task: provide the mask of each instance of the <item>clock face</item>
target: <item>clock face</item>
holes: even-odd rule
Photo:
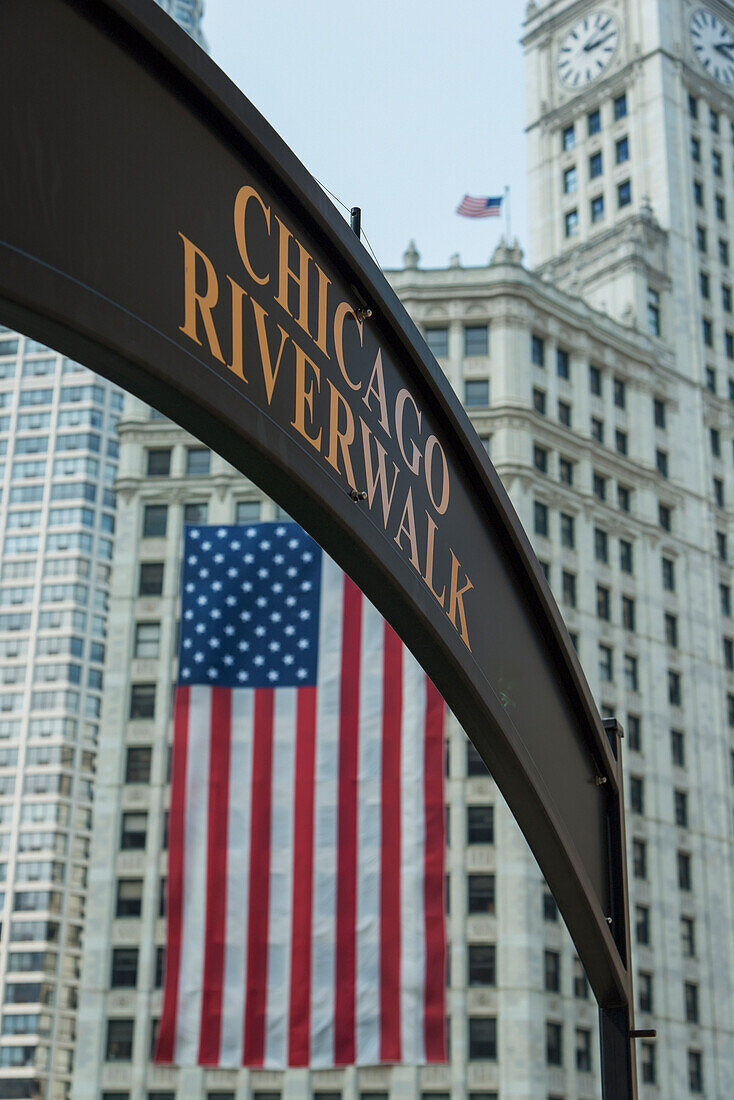
[[[562,84],[571,89],[579,89],[585,87],[602,74],[611,61],[617,47],[619,38],[619,27],[616,19],[606,11],[599,10],[581,19],[573,26],[564,39],[559,52],[558,63],[558,75]]]
[[[734,37],[731,31],[723,21],[706,9],[699,9],[693,13],[690,22],[690,35],[693,48],[700,62],[708,74],[724,85],[734,85]]]

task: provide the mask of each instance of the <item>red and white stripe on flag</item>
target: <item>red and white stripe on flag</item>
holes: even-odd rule
[[[237,689],[189,685],[176,687],[169,845],[167,963],[155,1061],[161,1063],[271,1067],[440,1062],[446,1060],[444,864],[444,703],[424,672],[357,587],[324,554],[317,684],[309,687]]]

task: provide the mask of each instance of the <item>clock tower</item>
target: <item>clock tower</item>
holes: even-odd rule
[[[554,0],[540,5],[530,0],[523,41],[526,50],[530,217],[530,260],[545,276],[619,320],[660,336],[678,352],[678,365],[692,381],[705,382],[712,372],[725,376],[734,351],[734,322],[727,307],[731,295],[734,204],[734,5],[716,0],[646,0],[645,4],[626,0]]]

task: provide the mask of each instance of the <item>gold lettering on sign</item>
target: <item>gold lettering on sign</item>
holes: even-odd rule
[[[460,564],[451,548],[449,548],[452,562],[451,567],[451,572],[448,616],[454,628],[459,632],[462,639],[471,652],[463,600],[464,595],[475,586],[466,575],[466,583],[459,589],[458,584],[458,577]],[[461,626],[457,627],[456,616],[458,611]]]
[[[286,331],[278,324],[281,339],[274,368],[272,361],[265,324],[265,320],[269,315],[253,297],[251,300],[255,318],[260,354],[268,404],[271,402],[281,362],[282,355],[285,344],[289,337]]]
[[[428,526],[426,553],[426,561],[425,572],[422,577],[427,586],[442,608],[444,607],[445,585],[443,587],[440,595],[436,592],[433,586],[433,580],[435,544],[435,535],[437,530],[437,526],[427,510],[426,515]]]
[[[431,434],[426,442],[424,457],[424,471],[427,489],[434,509],[441,515],[445,514],[448,507],[450,490],[449,483],[449,475],[447,461],[443,448],[435,435]],[[437,447],[442,461],[442,490],[440,502],[436,503],[433,490],[432,478],[433,468],[432,462],[433,452]]]
[[[327,463],[341,484],[329,477],[337,493],[347,488],[364,494],[371,517],[414,570],[471,653],[466,601],[474,586],[449,543],[447,516],[451,499],[450,467],[440,435],[431,433],[430,412],[422,407],[407,385],[400,387],[400,373],[380,347],[368,343],[368,327],[295,233],[291,231],[253,186],[246,184],[235,193],[233,215],[234,239],[241,264],[233,275],[223,270],[218,275],[230,285],[220,302],[220,280],[210,257],[180,231],[183,248],[183,323],[178,330],[226,367],[232,390],[246,384],[261,404],[258,370],[262,371],[264,399],[272,417],[281,417],[292,446],[302,440],[316,453],[323,472]],[[228,325],[232,336],[230,362],[224,360],[214,317],[223,334]]]
[[[370,394],[374,394],[377,399],[379,407],[379,423],[383,430],[390,439],[391,435],[388,418],[387,406],[381,348],[378,349],[377,353],[366,391],[362,400],[371,413],[373,411],[369,401]]]
[[[278,256],[278,291],[276,300],[289,315],[293,317],[289,304],[289,288],[291,279],[298,286],[298,312],[294,319],[309,337],[308,316],[309,264],[312,258],[302,244],[291,233],[276,215],[276,220],[280,229]],[[295,242],[299,255],[298,270],[291,269],[289,262],[289,248],[291,239]]]
[[[320,370],[310,357],[294,341],[295,355],[295,405],[294,418],[291,423],[301,436],[320,452],[322,429],[320,428],[315,436],[310,435],[306,428],[306,410],[312,425],[314,421],[314,381],[306,382],[306,364],[312,370],[315,381],[315,388],[317,392],[320,385]]]
[[[226,364],[229,369],[243,380],[247,381],[244,374],[244,346],[243,313],[244,299],[247,295],[245,290],[236,283],[231,277],[227,276],[232,288],[232,362]]]
[[[247,249],[246,232],[246,219],[248,202],[253,198],[263,212],[266,228],[270,235],[270,207],[265,205],[262,199],[255,189],[247,185],[239,190],[235,199],[234,210],[234,218],[235,238],[241,258],[246,270],[255,283],[266,285],[269,281],[270,275],[259,276],[252,267]]]
[[[414,568],[420,573],[415,517],[412,493],[412,488],[409,487],[403,511],[397,533],[394,540],[399,547],[403,549],[400,538],[403,533],[407,536],[410,547],[410,561]]]
[[[202,347],[197,330],[197,312],[201,317],[211,353],[217,359],[224,365],[224,361],[212,317],[212,311],[218,300],[218,282],[216,272],[208,256],[179,231],[184,247],[184,324],[178,329]],[[203,293],[196,290],[196,274],[197,258],[201,258],[206,276],[206,287]]]
[[[345,319],[351,317],[357,327],[361,346],[363,345],[363,323],[359,321],[354,311],[347,301],[342,301],[337,307],[334,318],[334,342],[337,361],[341,372],[348,386],[355,391],[360,391],[361,383],[354,383],[349,376],[344,359],[343,338],[343,330]]]
[[[342,395],[333,384],[330,379],[326,379],[330,388],[329,435],[329,448],[325,458],[335,470],[339,473],[338,451],[341,451],[344,467],[344,473],[351,488],[357,489],[349,449],[355,438],[355,427],[353,414],[351,408]],[[344,411],[346,423],[344,430],[339,430],[340,408]]]
[[[375,438],[375,444],[377,451],[377,471],[375,475],[373,467],[370,440],[373,436],[366,422],[360,416],[360,421],[363,446],[368,504],[371,509],[378,484],[380,489],[383,518],[383,523],[386,529],[388,521],[398,475],[398,465],[393,461],[393,476],[392,485],[388,493],[386,466],[385,462],[386,450],[379,440]]]
[[[420,466],[421,454],[414,441],[410,441],[412,446],[411,459],[408,459],[405,448],[404,431],[404,411],[406,403],[410,403],[414,410],[420,432],[422,417],[414,399],[407,389],[403,388],[398,393],[395,404],[395,422],[398,445],[403,459],[411,473],[418,475]]]

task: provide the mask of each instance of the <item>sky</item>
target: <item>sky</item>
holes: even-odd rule
[[[245,0],[206,0],[203,26],[211,56],[279,133],[310,172],[348,207],[361,206],[363,230],[382,268],[400,267],[408,242],[414,238],[424,267],[442,267],[458,252],[463,266],[486,264],[505,229],[505,218],[469,219],[454,214],[464,194],[497,195],[510,188],[510,231],[525,247],[527,238],[524,77],[523,56],[519,41],[526,0],[378,0],[350,8],[338,0],[273,0],[260,4]]]

